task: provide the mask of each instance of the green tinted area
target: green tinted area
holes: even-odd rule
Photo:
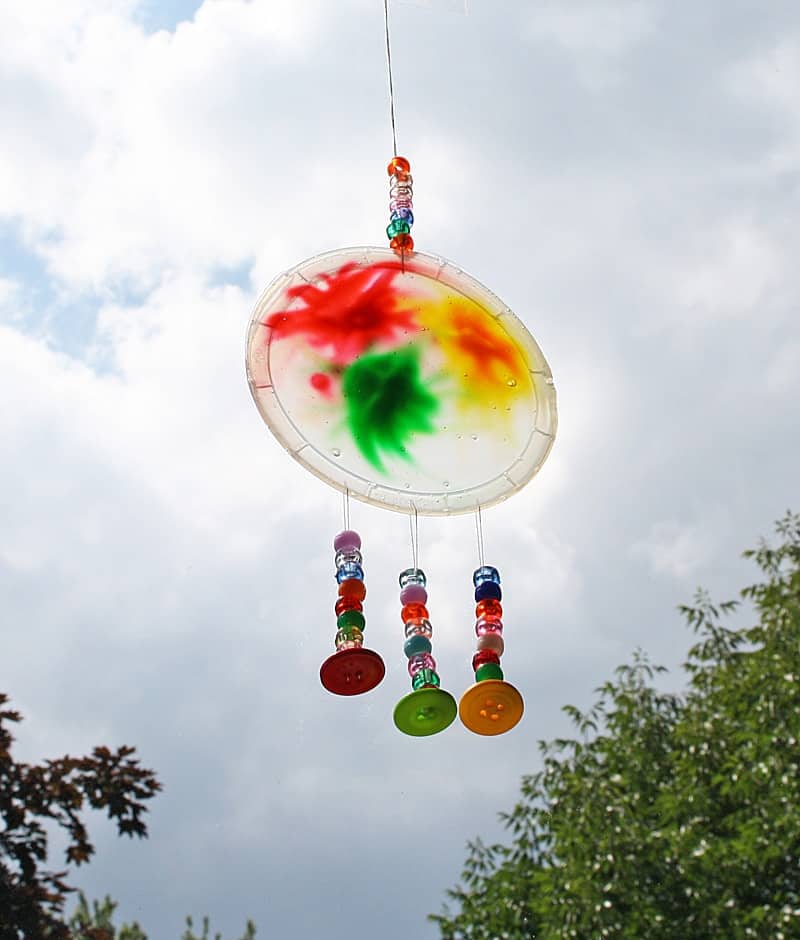
[[[432,419],[438,408],[438,401],[421,379],[418,349],[412,346],[388,353],[363,355],[344,370],[342,381],[348,424],[359,449],[366,460],[379,471],[386,473],[383,460],[387,455],[410,460],[408,445],[414,434],[434,432],[434,425]]]

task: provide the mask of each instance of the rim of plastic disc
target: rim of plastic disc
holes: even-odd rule
[[[556,393],[549,365],[536,341],[522,321],[491,291],[456,265],[440,257],[417,251],[404,253],[409,273],[436,280],[480,305],[496,320],[525,357],[536,402],[535,417],[526,442],[510,464],[479,484],[438,491],[414,489],[407,484],[403,487],[349,468],[310,442],[299,423],[286,411],[270,371],[269,354],[259,353],[259,340],[268,329],[264,322],[289,287],[302,282],[310,283],[348,263],[398,263],[398,256],[393,250],[367,246],[333,250],[309,258],[277,276],[263,292],[256,303],[247,332],[245,359],[248,382],[256,407],[273,434],[294,459],[307,470],[332,487],[361,501],[402,513],[426,515],[449,515],[471,512],[503,501],[525,486],[540,469],[550,452],[557,430]]]

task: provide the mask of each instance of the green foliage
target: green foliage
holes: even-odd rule
[[[187,917],[187,928],[182,936],[181,940],[209,940],[209,921],[208,917],[203,917],[202,935],[196,935],[193,931],[193,922],[191,917]],[[254,940],[256,933],[255,925],[252,921],[248,920],[246,925],[245,932],[239,940]],[[214,933],[214,940],[222,940],[221,933]]]
[[[112,920],[117,904],[108,896],[101,902],[95,900],[90,908],[84,895],[80,893],[77,907],[69,922],[72,933],[73,940],[149,940],[136,922],[130,925],[123,925],[118,931]]]
[[[46,868],[48,857],[48,824],[58,826],[67,838],[66,863],[78,865],[88,862],[94,852],[82,815],[86,808],[103,810],[115,821],[120,834],[143,837],[148,833],[142,816],[146,811],[145,802],[157,793],[161,786],[152,771],[140,767],[133,748],[124,746],[113,752],[105,747],[96,747],[91,756],[76,758],[66,756],[35,765],[18,762],[11,754],[14,739],[6,725],[21,721],[19,713],[7,708],[8,697],[0,692],[0,817],[3,827],[0,831],[0,940],[67,939],[70,935],[68,926],[60,919],[67,893],[72,890],[65,882],[66,872],[55,872]]]
[[[113,924],[113,916],[118,904],[107,896],[102,902],[94,901],[90,908],[84,896],[80,894],[77,908],[69,922],[73,940],[149,940],[136,921],[132,924],[124,924],[118,928]],[[187,926],[180,940],[211,940],[209,918],[203,917],[201,934],[195,934],[192,917],[186,917]],[[254,923],[248,919],[245,930],[240,940],[254,940],[257,932]],[[222,940],[222,935],[217,932],[212,940]]]
[[[765,578],[740,592],[758,616],[755,626],[731,630],[722,621],[737,609],[739,600],[714,606],[703,593],[682,613],[698,638],[684,666],[689,685],[681,697],[656,688],[657,669],[640,653],[599,690],[595,705],[586,713],[566,706],[579,735],[542,745],[543,769],[523,779],[520,802],[503,818],[511,836],[510,845],[470,843],[460,885],[447,893],[456,910],[433,916],[444,940],[487,940],[628,938],[632,940],[767,940],[800,937],[800,622],[800,517],[789,514],[777,526],[780,543],[747,552]]]

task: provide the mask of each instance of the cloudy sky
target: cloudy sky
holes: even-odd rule
[[[17,750],[27,760],[130,742],[166,785],[152,807],[148,842],[121,842],[103,819],[92,820],[99,855],[75,880],[93,896],[111,895],[158,940],[179,936],[184,914],[206,912],[229,937],[253,916],[263,937],[435,937],[425,920],[457,878],[467,838],[499,834],[495,813],[512,805],[521,775],[538,767],[537,741],[565,731],[562,703],[581,704],[638,645],[674,669],[690,643],[675,609],[702,584],[724,600],[750,575],[738,555],[799,499],[800,10],[795,0],[709,0],[701,4],[648,0],[494,0],[394,2],[391,6],[399,147],[414,164],[417,247],[453,260],[501,296],[523,318],[549,358],[559,395],[559,433],[548,463],[527,489],[485,516],[486,557],[503,572],[507,650],[502,665],[527,702],[525,720],[504,738],[480,739],[456,724],[436,738],[406,739],[391,724],[393,704],[408,690],[395,576],[411,560],[406,517],[354,503],[353,522],[364,537],[369,642],[387,661],[387,678],[369,697],[337,700],[320,687],[317,673],[334,635],[331,537],[341,526],[341,498],[295,465],[271,436],[250,400],[243,367],[244,334],[256,297],[277,273],[320,251],[384,242],[387,158],[391,155],[381,0],[0,0],[0,600],[3,620],[0,684],[26,716]],[[474,522],[464,518],[421,520],[421,551],[443,684],[457,696],[471,683]]]

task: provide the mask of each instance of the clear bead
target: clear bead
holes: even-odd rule
[[[411,584],[418,585],[425,588],[427,584],[427,580],[423,571],[418,568],[408,568],[399,574],[399,584],[401,589]]]
[[[433,630],[431,622],[424,618],[423,620],[411,621],[405,624],[405,637],[408,639],[414,636],[423,636],[428,638],[432,638]]]

